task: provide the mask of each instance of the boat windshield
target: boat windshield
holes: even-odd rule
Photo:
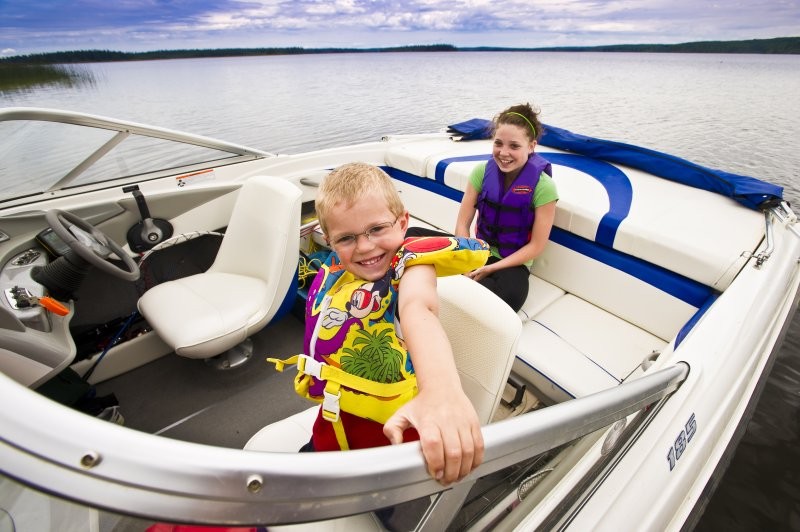
[[[166,130],[104,119],[91,120],[77,119],[77,115],[27,111],[23,109],[16,113],[0,112],[0,166],[0,203],[20,198],[123,179],[130,181],[179,173],[201,167],[217,166],[248,159],[269,156],[268,153],[213,140]]]

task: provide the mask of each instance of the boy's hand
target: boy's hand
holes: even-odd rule
[[[442,484],[447,485],[463,478],[483,461],[484,445],[476,412],[465,394],[460,390],[448,392],[437,390],[431,393],[420,392],[414,399],[399,409],[384,425],[384,434],[394,444],[403,443],[403,431],[413,426],[418,431],[423,454],[430,475]]]

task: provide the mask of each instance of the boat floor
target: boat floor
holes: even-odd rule
[[[269,325],[253,336],[253,356],[242,365],[226,370],[220,370],[202,360],[189,359],[172,354],[167,355],[129,372],[96,385],[97,396],[113,393],[119,401],[120,412],[124,418],[124,425],[132,429],[180,440],[230,448],[242,448],[249,438],[266,425],[309,407],[311,403],[295,394],[293,388],[294,371],[276,372],[273,365],[266,362],[266,357],[287,357],[302,351],[303,325],[301,320],[290,313],[281,319]]]
[[[169,354],[134,370],[96,385],[97,397],[114,393],[126,427],[179,440],[230,448],[243,448],[246,442],[263,427],[312,406],[310,402],[296,395],[293,389],[294,372],[292,368],[282,373],[277,372],[272,364],[266,362],[267,357],[285,358],[302,351],[303,322],[290,313],[253,336],[253,355],[242,365],[229,369],[219,369],[206,361],[191,359]],[[517,390],[508,385],[494,418],[495,421],[543,406],[529,390],[512,405]]]

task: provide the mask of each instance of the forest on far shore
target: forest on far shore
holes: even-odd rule
[[[21,55],[0,58],[0,64],[19,64],[30,65],[149,60],[166,59],[201,58],[276,55],[355,53],[430,52],[490,52],[494,51],[595,52],[687,53],[772,54],[800,54],[800,37],[781,37],[781,38],[728,41],[705,41],[674,44],[623,44],[617,45],[532,48],[516,47],[458,47],[446,44],[405,46],[386,48],[309,48],[295,47],[194,49],[139,52],[128,52],[104,50],[80,50]]]

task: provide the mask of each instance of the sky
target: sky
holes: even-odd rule
[[[652,43],[665,44],[710,40],[737,40],[800,36],[800,0],[400,0],[0,0],[0,55],[5,56],[57,51],[94,49],[124,51],[242,47],[365,48],[448,43],[459,47],[482,46],[516,47],[581,46]]]

